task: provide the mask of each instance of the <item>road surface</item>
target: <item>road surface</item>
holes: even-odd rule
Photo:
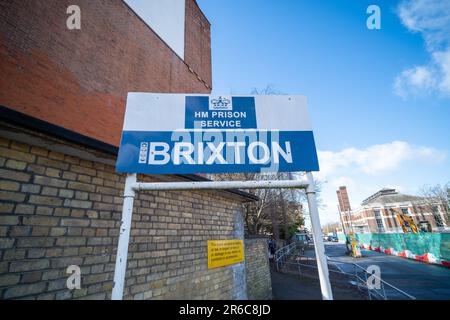
[[[274,300],[321,300],[322,296],[320,288],[320,283],[318,279],[289,274],[278,272],[273,265],[271,269],[272,291]],[[339,287],[333,287],[333,295],[335,300],[359,300],[363,299],[361,294],[360,294],[355,290],[350,290]]]
[[[365,268],[371,265],[379,265],[382,279],[418,299],[450,299],[450,268],[425,263],[409,259],[384,254],[366,250],[362,250],[363,257],[356,259],[346,255],[346,249],[344,244],[334,243],[325,243],[326,254],[331,259],[341,261],[344,263],[337,263],[338,267],[347,272],[352,272],[355,268],[349,264],[343,262],[353,262]],[[394,290],[390,290],[391,298],[402,298]]]

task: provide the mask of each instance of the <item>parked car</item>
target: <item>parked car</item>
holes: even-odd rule
[[[295,233],[292,237],[292,239],[291,240],[299,243],[306,246],[310,243],[311,240],[308,234],[304,233]]]
[[[304,254],[306,250],[312,246],[313,245],[312,240],[309,234],[300,232],[296,233],[292,236],[291,241],[295,242],[297,244],[297,248],[301,250],[301,254]]]

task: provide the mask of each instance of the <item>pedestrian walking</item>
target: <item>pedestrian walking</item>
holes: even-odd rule
[[[268,246],[269,252],[269,260],[272,261],[274,260],[274,258],[276,250],[276,244],[275,240],[272,235],[272,237],[269,240]]]

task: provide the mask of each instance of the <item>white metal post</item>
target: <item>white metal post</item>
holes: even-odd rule
[[[124,190],[124,197],[119,237],[116,259],[112,295],[112,300],[122,300],[124,287],[127,263],[127,259],[129,242],[133,207],[135,192],[133,188],[137,181],[136,174],[129,174],[126,178]]]
[[[296,180],[268,180],[246,181],[240,181],[236,180],[234,181],[212,181],[190,182],[167,182],[145,183],[136,183],[134,187],[134,191],[167,190],[207,190],[242,189],[258,189],[281,188],[307,188],[308,181]]]
[[[321,290],[323,299],[329,300],[333,300],[326,257],[324,251],[324,247],[315,192],[315,184],[313,178],[312,173],[308,171],[306,181],[296,180],[254,181],[224,181],[190,182],[169,182],[147,183],[137,183],[136,174],[131,174],[127,176],[125,184],[123,207],[115,269],[112,296],[112,300],[121,300],[123,296],[128,250],[132,217],[133,204],[136,191],[163,190],[181,190],[236,189],[281,188],[297,188],[306,189],[307,196],[310,213],[312,229],[314,236],[314,240]]]
[[[324,300],[333,300],[333,297],[329,277],[329,273],[323,240],[319,215],[315,191],[315,184],[313,176],[311,172],[307,172],[306,174],[308,182],[308,186],[306,190],[307,197],[311,220],[311,224],[313,233],[313,237],[317,264],[319,277],[322,296]]]

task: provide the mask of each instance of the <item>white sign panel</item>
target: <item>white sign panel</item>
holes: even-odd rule
[[[134,173],[165,174],[239,172],[315,171],[319,169],[313,134],[308,116],[305,96],[228,96],[138,93],[129,93],[128,96],[121,143],[116,167],[118,172]]]

